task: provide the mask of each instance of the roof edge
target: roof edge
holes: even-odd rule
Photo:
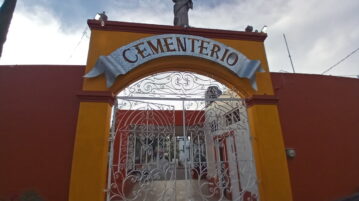
[[[249,32],[228,30],[211,29],[201,28],[192,28],[194,27],[186,28],[178,26],[160,25],[153,24],[135,23],[115,21],[106,21],[105,25],[102,27],[100,21],[94,20],[89,19],[87,22],[91,30],[116,31],[133,32],[138,33],[161,34],[183,34],[200,36],[210,38],[226,39],[239,40],[245,40],[263,42],[267,37],[267,33]]]

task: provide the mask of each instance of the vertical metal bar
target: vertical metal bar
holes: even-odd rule
[[[177,144],[176,129],[175,124],[176,126],[176,121],[175,108],[173,107],[172,113],[173,117],[173,126],[172,124],[173,130],[172,129],[174,141],[174,148],[173,146],[174,151],[174,155],[173,153],[174,159],[174,181],[175,179],[174,186],[174,198],[175,198],[174,200],[176,201],[177,199],[176,184],[177,186],[176,180],[177,182],[177,161],[176,157],[177,153],[176,154],[177,150]]]
[[[148,118],[148,113],[149,103],[147,103],[146,108],[146,136],[145,134],[146,138],[146,149],[149,149],[148,142],[148,137],[147,137],[149,132],[148,127],[148,122],[149,124],[148,120],[149,116]],[[150,150],[145,150],[145,163],[148,167],[148,151]]]
[[[184,150],[186,154],[187,144],[187,139],[188,141],[186,134],[186,126],[185,109],[185,103],[183,99],[182,101],[182,119],[183,123],[182,121],[183,127],[183,135],[185,142],[184,140],[185,147],[184,145],[185,150]],[[186,156],[184,164],[185,166],[185,181],[188,181],[187,166],[187,155],[185,154]],[[190,185],[186,185],[187,189],[186,198],[186,200],[189,200]]]
[[[143,150],[142,143],[141,141],[140,154],[140,164],[143,164]]]
[[[118,109],[118,104],[116,99],[115,101],[112,117],[112,123],[110,133],[110,149],[108,163],[108,172],[107,183],[106,196],[106,200],[109,201],[110,201],[110,197],[111,179],[113,162],[114,150],[115,133],[116,121],[116,116]]]
[[[191,164],[190,168],[193,168],[194,166],[194,141],[193,132],[190,132],[190,147],[189,145],[190,149],[190,166]],[[191,179],[190,180],[191,182]]]
[[[122,149],[124,139],[123,138],[123,132],[126,131],[128,132],[128,130],[124,130],[126,129],[122,130],[117,130],[114,132],[119,132],[119,136],[117,136],[121,139],[119,139],[120,143],[118,149],[119,147],[118,156],[118,169],[122,168],[121,167],[121,163]],[[130,100],[130,104],[131,106],[131,102]]]
[[[205,158],[207,159],[206,163],[207,161],[207,172],[208,170],[208,165],[209,163],[208,158],[208,154],[207,139],[207,135],[205,132],[204,136],[204,140],[205,148],[204,146],[205,151],[205,155],[206,153]]]
[[[200,136],[198,134],[197,138],[198,142],[198,147],[199,151],[198,149],[199,164],[199,173],[198,171],[200,177],[201,175],[201,169],[202,165],[201,160],[201,154],[202,150],[201,152]]]
[[[122,146],[124,140],[123,137],[123,133],[121,133],[125,131],[117,131],[119,132],[118,136],[120,144],[118,148],[118,160],[119,158],[117,166],[120,167],[121,163],[121,159],[120,161],[122,154],[122,148],[123,144]]]
[[[128,164],[130,163],[129,159],[130,159],[129,155],[130,155],[129,151],[130,143],[130,135],[131,131],[130,129],[127,136],[127,140],[126,153],[126,157],[125,155],[126,159],[126,165],[125,163],[126,167],[125,165],[126,172],[126,176],[127,176],[128,168]]]
[[[182,122],[184,142],[184,152],[186,153],[186,149],[187,141],[188,140],[186,134],[185,116],[185,108],[184,101],[182,101]],[[187,173],[187,154],[184,155],[186,156],[184,164],[185,166],[185,180],[189,179],[188,178]]]
[[[137,140],[137,135],[136,137],[137,133],[135,128],[134,135],[134,144],[133,148],[134,146],[133,157],[133,161],[134,167],[133,167],[135,171],[136,169],[136,154]]]
[[[159,164],[159,155],[160,147],[160,143],[159,132],[157,135],[157,147],[156,162],[158,164],[156,164],[158,168]]]
[[[149,149],[148,142],[148,137],[146,137],[145,142],[146,140],[145,145],[146,145],[145,150],[145,163],[147,167],[148,165],[148,154],[149,150],[147,149]]]

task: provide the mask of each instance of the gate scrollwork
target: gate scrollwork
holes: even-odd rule
[[[208,77],[186,72],[169,72],[152,75],[134,83],[120,93],[114,111],[111,136],[107,201],[145,201],[185,201],[189,200],[204,201],[259,201],[256,170],[251,143],[246,106],[243,100],[232,90]],[[215,93],[209,94],[208,89],[216,89]]]

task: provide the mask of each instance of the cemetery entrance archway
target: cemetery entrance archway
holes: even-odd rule
[[[117,95],[113,113],[113,118],[110,137],[110,149],[107,186],[107,201],[140,201],[144,200],[155,201],[185,201],[189,200],[204,201],[230,200],[237,201],[255,201],[259,200],[256,171],[251,142],[246,105],[245,101],[239,97],[236,92],[211,78],[194,73],[186,72],[165,72],[146,77],[132,84]]]
[[[142,199],[155,195],[162,195],[158,198],[166,200],[169,194],[175,195],[179,199],[177,188],[180,184],[179,180],[183,181],[189,195],[198,196],[203,200],[226,200],[245,197],[246,192],[251,192],[251,197],[265,201],[292,200],[291,188],[282,132],[277,105],[266,59],[263,41],[258,41],[261,37],[242,32],[228,33],[221,32],[213,35],[212,31],[205,31],[212,39],[187,35],[160,35],[156,36],[154,32],[162,34],[163,29],[159,28],[147,33],[139,33],[137,27],[129,26],[121,31],[125,24],[121,23],[112,30],[109,23],[104,27],[93,27],[86,73],[92,72],[93,77],[84,79],[82,90],[79,94],[80,103],[77,124],[68,201],[104,201],[107,197],[114,200],[119,199],[130,200]],[[128,94],[118,98],[113,95],[123,91],[137,81],[151,77],[155,74],[171,71],[197,73],[211,78],[223,84],[233,91],[236,96],[224,97],[227,90],[221,90],[223,94],[206,107],[208,100],[200,92],[201,97],[185,96],[177,96],[170,98],[132,96]],[[255,185],[250,182],[245,186],[242,168],[240,152],[241,146],[235,132],[225,128],[238,125],[246,121],[241,131],[246,132],[252,146],[251,171],[256,172],[256,179],[247,179],[251,181],[257,181]],[[117,104],[116,121],[128,120],[125,128],[119,127],[113,130],[111,135],[118,135],[109,137],[112,110],[116,98]],[[217,107],[228,104],[227,108],[222,111],[220,120],[209,122],[217,119],[206,114],[210,111],[220,111]],[[185,52],[183,46],[174,45],[176,40],[169,40],[178,37],[182,42],[186,38],[188,47]],[[238,71],[223,65],[223,61],[232,66],[238,60],[243,62]],[[259,60],[263,72],[254,71],[251,65],[257,65]],[[109,169],[109,147],[113,147],[113,158]],[[154,192],[153,184],[165,186],[160,192]],[[253,76],[249,78],[242,77],[237,74],[249,71]],[[213,55],[203,52],[210,42]],[[236,111],[238,107],[243,109],[238,124]],[[156,54],[144,54],[144,47],[149,53],[150,47]],[[226,161],[238,161],[238,168]],[[132,183],[132,186],[113,182],[112,177],[123,184]],[[205,91],[213,85],[208,84],[201,90]],[[121,142],[128,147],[122,152]],[[222,122],[224,126],[220,125],[220,121],[225,121],[228,114],[228,123]],[[187,183],[197,181],[197,187]],[[182,32],[180,30],[169,28],[172,32]],[[132,64],[121,66],[127,60]],[[166,158],[165,165],[158,162]],[[215,53],[227,56],[226,60]],[[135,63],[138,58],[143,58],[140,63]],[[180,47],[180,49],[173,51],[172,47]],[[214,148],[209,152],[210,142]],[[181,151],[185,156],[180,160]],[[233,189],[238,189],[236,196]],[[178,144],[184,145],[182,150]],[[122,137],[125,139],[116,141]],[[128,156],[131,151],[133,155]]]

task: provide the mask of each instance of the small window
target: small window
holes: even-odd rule
[[[232,111],[226,114],[225,113],[226,126],[227,126],[231,125],[240,121],[240,113],[239,109],[236,109]]]
[[[241,121],[240,120],[240,113],[239,109],[237,109],[233,111],[233,119],[234,123]]]
[[[232,114],[233,113],[230,113],[225,115],[226,122],[226,126],[228,126],[232,124],[233,123]]]
[[[211,123],[211,132],[214,132],[218,130],[218,122],[215,120],[214,119]]]

